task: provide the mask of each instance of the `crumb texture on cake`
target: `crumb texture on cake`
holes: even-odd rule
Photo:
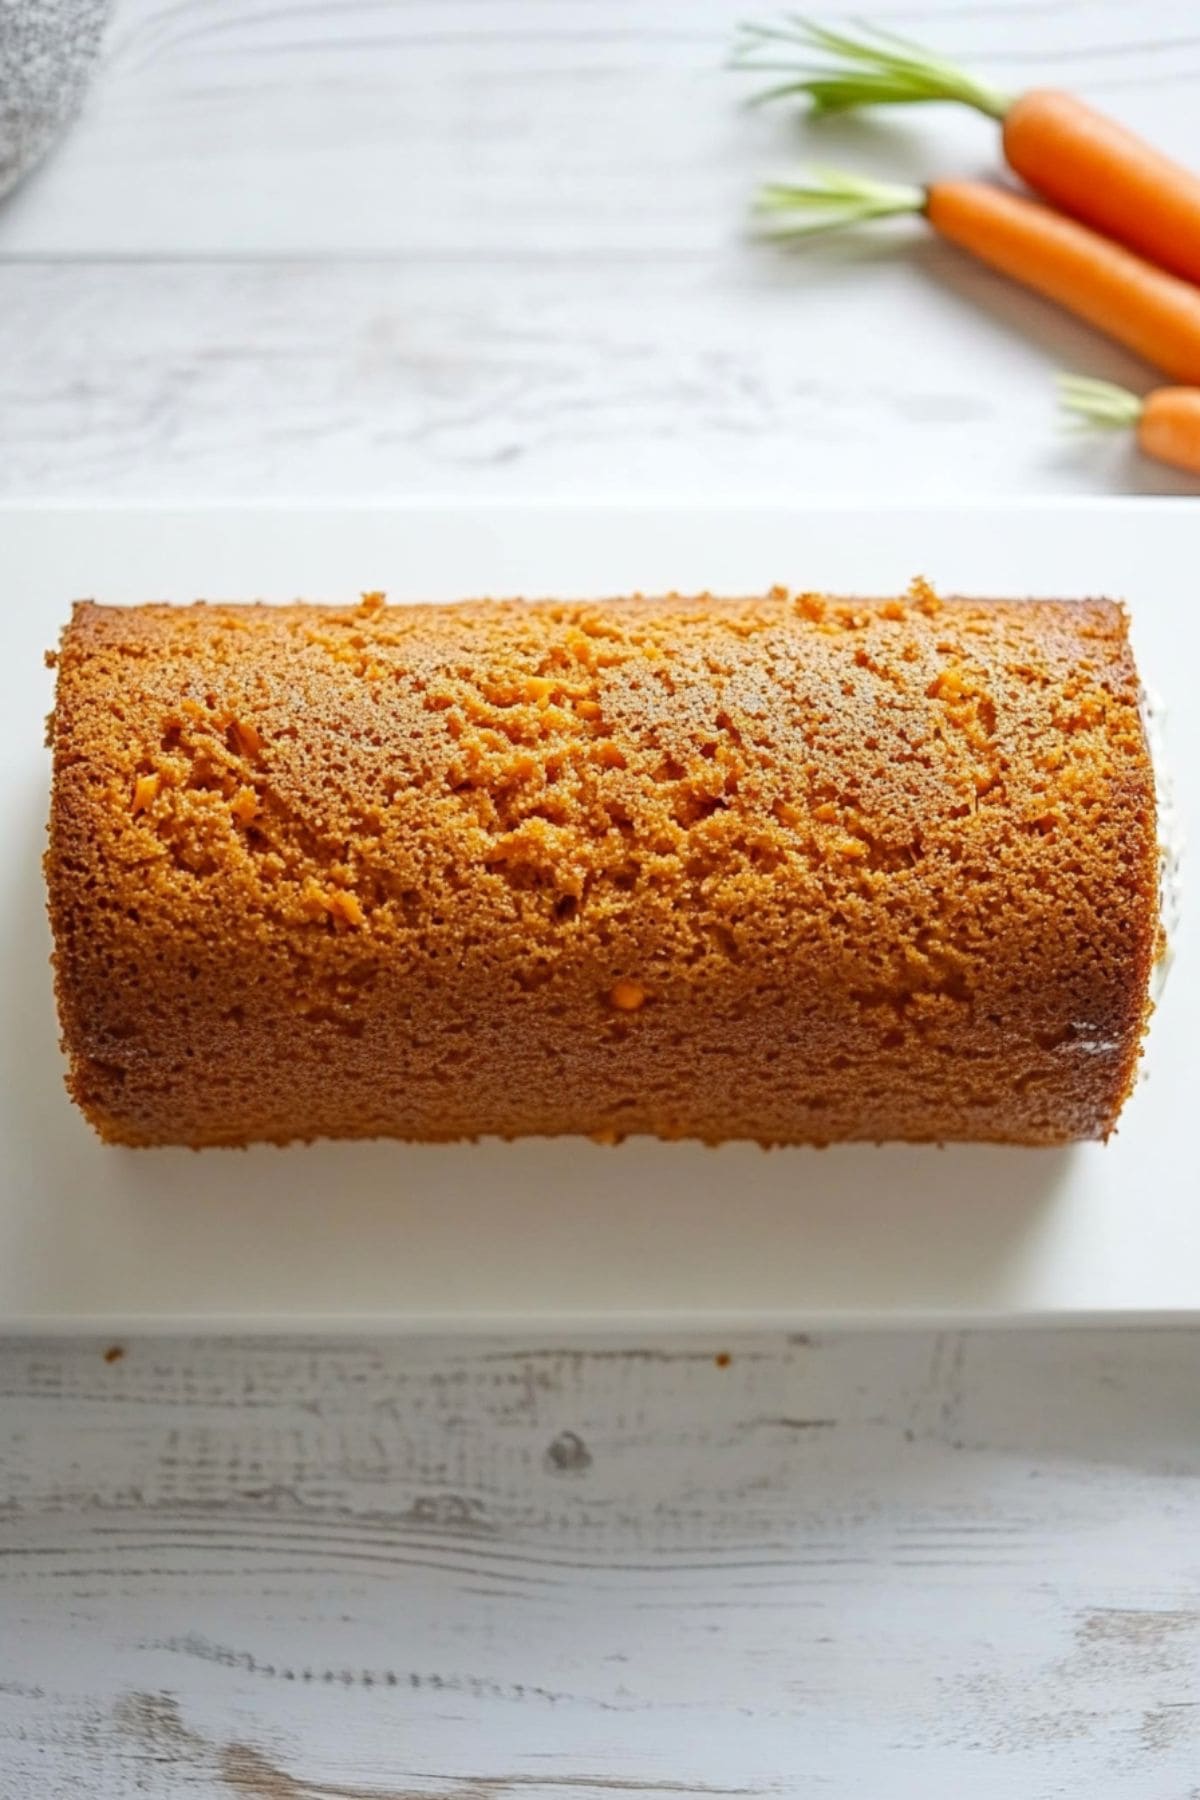
[[[236,605],[77,606],[58,653],[48,883],[61,1023],[73,1096],[106,1139],[126,1144],[221,1144],[382,1135],[421,1140],[535,1133],[755,1139],[767,1144],[897,1139],[1058,1143],[1107,1135],[1134,1080],[1157,941],[1155,794],[1124,611],[1111,601],[941,601],[920,582],[904,597],[858,601],[780,590],[758,597],[388,606],[375,594],[353,607]]]

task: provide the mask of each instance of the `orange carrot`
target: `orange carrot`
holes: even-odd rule
[[[1146,455],[1192,473],[1200,474],[1200,389],[1175,387],[1157,389],[1143,398],[1114,384],[1085,377],[1065,376],[1060,378],[1060,391],[1063,408],[1088,425],[1108,429],[1135,429],[1138,445]]]
[[[1066,212],[1181,276],[1200,283],[1200,177],[1144,143],[1136,134],[1067,93],[1039,88],[1012,98],[916,44],[878,29],[859,35],[828,29],[800,19],[774,26],[745,26],[736,62],[741,68],[785,71],[790,77],[762,97],[806,95],[816,113],[827,114],[870,105],[951,101],[968,105],[1002,122],[1004,153],[1012,169],[1032,188]],[[797,50],[824,58],[815,64],[797,59]]]
[[[936,183],[925,189],[881,183],[827,172],[811,183],[791,186],[777,185],[764,189],[759,202],[782,236],[805,236],[877,218],[908,213],[922,213],[935,231],[981,260],[1074,313],[1180,382],[1200,385],[1200,288],[1166,273],[1096,233],[1045,206],[993,185],[968,181]]]
[[[1004,117],[1003,142],[1007,162],[1026,183],[1066,212],[1136,250],[1160,266],[1194,281],[1200,281],[1200,179],[1145,143],[1137,135],[1068,94],[1051,90],[1032,90],[1015,101]]]

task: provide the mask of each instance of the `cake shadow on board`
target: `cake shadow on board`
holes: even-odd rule
[[[130,1263],[154,1270],[152,1314],[186,1320],[242,1312],[230,1294],[261,1293],[264,1319],[305,1315],[506,1313],[516,1316],[739,1311],[813,1303],[814,1269],[824,1269],[823,1305],[850,1312],[892,1306],[999,1309],[1046,1230],[1079,1150],[891,1145],[779,1150],[634,1140],[614,1148],[570,1138],[433,1146],[374,1141],[226,1150],[123,1150],[102,1146],[65,1095],[49,964],[50,945],[40,868],[46,796],[28,795],[26,851],[9,864],[0,1059],[0,1117],[17,1250],[33,1285],[73,1296],[80,1316],[129,1311]],[[23,1313],[20,1274],[10,1275],[16,1290],[0,1311]]]

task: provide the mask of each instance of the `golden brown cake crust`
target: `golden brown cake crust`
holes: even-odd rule
[[[208,1144],[374,1134],[416,1139],[573,1132],[801,1142],[971,1139],[1050,1144],[1108,1134],[1134,1078],[1157,934],[1155,792],[1123,610],[1109,601],[940,601],[919,583],[903,599],[837,601],[811,595],[393,607],[215,606],[76,607],[59,653],[48,879],[60,1013],[74,1099],[111,1142]]]

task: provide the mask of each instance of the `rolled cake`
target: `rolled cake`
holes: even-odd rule
[[[51,732],[54,780],[47,872],[61,1022],[72,1095],[104,1139],[129,1145],[208,1145],[376,1135],[415,1140],[570,1133],[795,1143],[898,1139],[1054,1144],[1108,1135],[1133,1082],[1159,937],[1154,783],[1124,611],[1111,602],[939,600],[920,582],[901,599],[842,600],[778,590],[760,597],[396,606],[370,594],[357,606],[78,606],[62,640]]]

